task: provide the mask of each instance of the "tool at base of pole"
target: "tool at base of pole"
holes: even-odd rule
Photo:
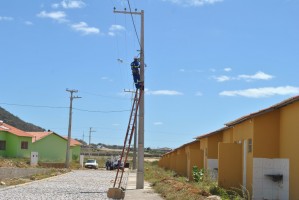
[[[107,193],[107,197],[109,198],[116,199],[124,199],[125,193],[122,189],[118,188],[109,188]]]

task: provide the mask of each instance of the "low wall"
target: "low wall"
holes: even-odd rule
[[[17,178],[29,176],[37,174],[41,174],[46,173],[52,169],[36,168],[12,168],[0,167],[0,180],[1,180],[9,178]]]

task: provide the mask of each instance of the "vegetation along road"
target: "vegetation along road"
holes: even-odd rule
[[[115,175],[115,171],[93,170],[75,170],[66,174],[37,181],[36,181],[21,185],[8,187],[0,189],[0,200],[8,199],[21,200],[25,199],[28,200],[47,199],[64,200],[68,199],[72,200],[77,199],[83,200],[98,199],[103,200],[107,199],[107,192],[108,188],[112,186],[112,180],[114,180]]]

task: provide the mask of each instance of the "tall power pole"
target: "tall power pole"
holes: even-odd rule
[[[140,97],[139,110],[138,131],[138,163],[137,172],[136,189],[143,189],[144,187],[144,93],[143,91]],[[141,16],[141,20],[140,47],[140,81],[144,82],[143,83],[143,87],[145,85],[144,78],[144,69],[145,65],[144,60],[144,10],[141,10],[141,12],[134,12],[120,11],[116,11],[114,8],[114,13],[118,13],[134,15],[139,15]]]
[[[72,119],[72,103],[73,99],[80,98],[82,97],[74,96],[73,97],[73,93],[77,93],[79,91],[77,90],[72,90],[66,89],[67,92],[70,92],[70,101],[69,118],[68,135],[67,145],[66,156],[65,167],[68,168],[69,168],[70,160],[70,147],[71,135]]]
[[[90,127],[89,134],[89,145],[90,147],[91,139],[91,133],[93,132],[97,132],[93,130],[92,131],[92,127]]]

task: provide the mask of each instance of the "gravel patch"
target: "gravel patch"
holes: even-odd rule
[[[95,170],[76,170],[66,174],[55,177],[50,178],[12,187],[9,187],[0,189],[0,199],[29,200],[50,200],[48,199],[63,200],[68,199],[72,200],[76,199],[85,200],[97,199],[104,200],[108,199],[107,194],[108,188],[112,187],[113,183],[116,173],[115,171]],[[124,182],[127,178],[127,173],[124,173]]]

